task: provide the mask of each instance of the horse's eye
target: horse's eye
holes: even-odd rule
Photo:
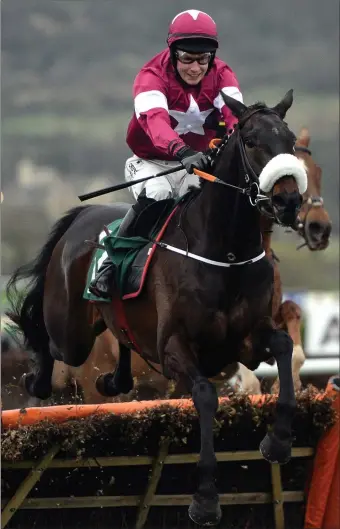
[[[249,148],[254,148],[255,146],[254,142],[251,140],[245,140],[245,145]]]

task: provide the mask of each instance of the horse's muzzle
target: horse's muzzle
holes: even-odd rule
[[[310,250],[314,251],[325,250],[328,246],[332,228],[331,223],[317,220],[307,220],[304,227],[304,237]]]
[[[302,198],[299,192],[295,191],[291,193],[285,191],[272,196],[272,206],[274,213],[275,217],[279,223],[285,226],[294,227],[296,223],[298,215],[302,202]]]

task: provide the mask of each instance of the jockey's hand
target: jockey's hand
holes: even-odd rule
[[[184,147],[179,150],[176,156],[180,161],[185,169],[186,169],[187,173],[192,174],[194,169],[199,169],[197,170],[205,171],[209,166],[209,159],[204,153],[195,151],[188,147]]]

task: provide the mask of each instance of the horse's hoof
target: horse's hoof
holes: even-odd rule
[[[52,392],[52,388],[51,384],[45,385],[37,382],[35,373],[26,373],[22,375],[19,383],[26,391],[31,397],[35,397],[42,400],[46,400],[51,396]]]
[[[120,383],[119,388],[121,393],[126,394],[128,394],[134,387],[134,382],[132,377]]]
[[[188,510],[188,513],[191,520],[198,525],[206,527],[218,525],[221,519],[222,515],[218,497],[207,499],[202,498],[201,496],[195,495]]]
[[[98,377],[97,378],[95,383],[98,393],[103,396],[110,396],[114,397],[119,395],[120,393],[114,385],[110,379],[108,381],[108,374],[103,374]]]
[[[265,459],[271,463],[275,463],[284,464],[290,460],[291,456],[291,448],[292,444],[290,439],[283,441],[278,438],[273,432],[268,432],[260,444],[260,451],[262,455]]]
[[[106,373],[99,376],[96,380],[96,389],[101,395],[111,397],[115,397],[121,394],[121,393],[126,394],[130,392],[133,388],[133,380],[132,378],[122,382],[118,385],[116,383],[114,374],[110,373]]]

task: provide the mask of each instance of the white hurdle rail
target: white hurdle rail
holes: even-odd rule
[[[321,375],[335,375],[339,374],[340,368],[340,361],[339,356],[331,357],[319,358],[307,358],[305,362],[300,371],[300,376]],[[257,377],[273,376],[277,376],[278,373],[276,364],[272,366],[265,363],[261,363],[260,365],[254,372]]]

